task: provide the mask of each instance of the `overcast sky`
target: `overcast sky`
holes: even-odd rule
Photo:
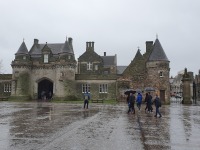
[[[128,65],[135,56],[139,46],[142,54],[145,52],[145,41],[155,41],[157,33],[160,42],[170,62],[170,74],[174,76],[186,67],[189,71],[193,71],[196,75],[200,67],[199,59],[200,55],[200,0],[0,0],[0,57],[3,67],[1,72],[6,73],[12,73],[11,62],[14,58],[17,51],[24,39],[26,45],[29,51],[35,38],[39,40],[39,43],[64,43],[67,37],[72,37],[75,55],[76,59],[85,51],[86,41],[95,41],[95,50],[100,56],[105,52],[109,55],[113,55],[117,54],[117,65]]]

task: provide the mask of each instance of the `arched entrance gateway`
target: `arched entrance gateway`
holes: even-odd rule
[[[53,91],[53,82],[48,79],[45,78],[45,79],[40,80],[38,83],[38,99],[46,98],[45,99],[47,98],[50,99],[52,97]]]

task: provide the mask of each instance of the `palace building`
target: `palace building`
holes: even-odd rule
[[[107,56],[106,52],[104,52],[103,56],[99,55],[95,49],[94,42],[86,42],[86,49],[76,61],[73,46],[73,39],[68,37],[64,43],[39,43],[39,39],[35,39],[30,50],[28,50],[24,41],[16,52],[15,57],[11,64],[13,71],[12,75],[1,75],[0,84],[1,89],[0,94],[10,96],[9,98],[34,99],[41,99],[42,92],[48,93],[52,93],[54,99],[81,99],[84,92],[90,92],[92,99],[113,99],[120,100],[126,89],[140,89],[145,95],[145,89],[149,88],[153,88],[155,93],[159,94],[164,103],[168,103],[170,98],[170,88],[169,77],[170,69],[169,65],[170,63],[161,45],[160,41],[156,38],[155,42],[151,41],[146,41],[146,52],[142,55],[139,48],[133,59],[128,66],[117,66],[117,55]]]

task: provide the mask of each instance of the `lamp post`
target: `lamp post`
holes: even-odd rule
[[[193,101],[196,105],[196,84],[194,80],[193,83]]]

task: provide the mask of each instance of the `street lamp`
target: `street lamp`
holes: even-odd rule
[[[196,105],[196,84],[194,80],[193,82],[193,100]]]

